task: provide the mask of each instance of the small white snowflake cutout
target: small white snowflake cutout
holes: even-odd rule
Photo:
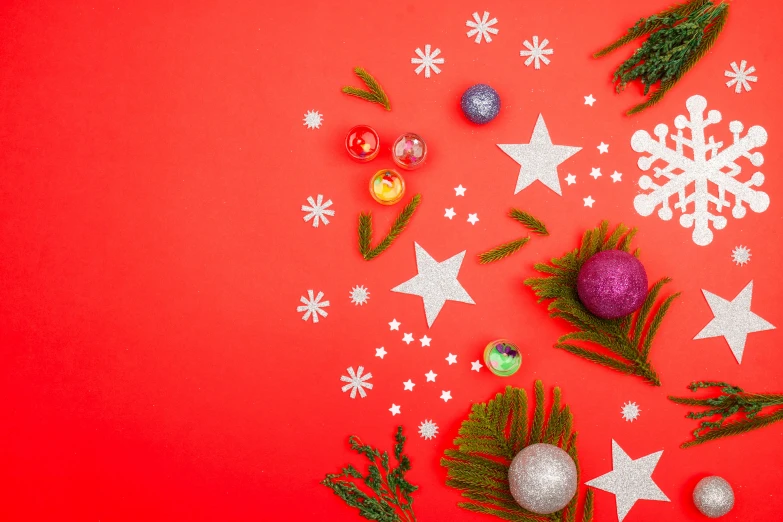
[[[361,399],[367,395],[363,388],[372,389],[373,385],[367,381],[372,378],[372,373],[363,374],[364,369],[363,366],[359,366],[355,373],[353,367],[346,368],[349,376],[341,376],[341,381],[349,383],[342,387],[343,392],[351,391],[350,396],[351,400],[355,398],[358,390]]]
[[[438,47],[433,51],[431,51],[431,45],[426,43],[424,52],[422,52],[420,48],[416,48],[415,52],[420,58],[411,58],[411,64],[418,64],[418,67],[414,70],[417,75],[424,71],[424,78],[430,78],[432,70],[436,74],[440,74],[441,69],[437,66],[445,62],[444,58],[437,58],[441,51]]]
[[[740,245],[732,249],[732,261],[739,266],[743,266],[749,262],[751,255],[750,248]]]
[[[490,13],[485,10],[481,19],[476,11],[472,14],[474,21],[466,20],[466,26],[473,28],[466,33],[469,38],[475,36],[474,42],[477,44],[481,44],[482,36],[489,44],[492,40],[489,34],[498,34],[499,30],[490,26],[497,24],[497,19],[493,18],[489,20]]]
[[[638,405],[634,402],[629,402],[624,404],[621,413],[623,418],[628,422],[632,422],[638,418],[641,411]]]
[[[734,72],[726,70],[723,75],[732,79],[726,82],[727,87],[735,86],[735,93],[739,94],[744,90],[749,92],[752,89],[748,82],[757,82],[757,76],[749,76],[755,71],[755,67],[752,66],[746,69],[747,64],[746,60],[741,60],[740,67],[737,66],[736,62],[732,62],[730,65]]]
[[[540,62],[543,62],[547,66],[551,61],[545,56],[553,54],[553,49],[545,49],[549,42],[546,38],[539,44],[538,36],[533,36],[533,41],[532,45],[527,39],[522,43],[528,50],[520,50],[520,56],[528,56],[524,63],[527,66],[534,62],[534,68],[538,70],[540,67]]]
[[[308,212],[303,218],[306,223],[312,219],[312,226],[317,228],[322,221],[324,225],[329,225],[329,221],[326,216],[335,216],[335,211],[327,208],[332,205],[332,201],[330,199],[325,202],[323,201],[324,196],[319,193],[314,201],[311,195],[306,198],[309,205],[301,205],[301,211]]]
[[[314,290],[307,290],[308,297],[302,296],[299,298],[303,305],[297,307],[297,312],[305,312],[302,318],[306,322],[311,316],[314,323],[318,323],[319,319],[318,316],[326,317],[329,314],[322,308],[330,306],[329,301],[320,301],[324,296],[323,292],[318,292],[317,296],[314,296]]]
[[[431,420],[425,420],[419,425],[419,432],[420,436],[426,440],[430,440],[436,437],[438,430],[438,426]]]
[[[351,297],[351,302],[358,306],[364,305],[369,299],[370,291],[369,293],[368,289],[361,285],[353,287],[353,288],[349,294],[350,299]]]
[[[317,111],[311,110],[305,113],[303,126],[304,124],[309,129],[319,129],[322,123],[323,119],[323,115]]]

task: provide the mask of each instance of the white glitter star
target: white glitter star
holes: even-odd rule
[[[437,375],[431,369],[429,372],[425,374],[426,380],[426,382],[435,382]]]
[[[597,180],[598,178],[602,176],[602,174],[600,168],[592,168],[591,171],[590,176]]]
[[[457,363],[457,355],[456,355],[449,353],[449,355],[444,359],[448,361],[449,365],[451,365]]]
[[[592,208],[595,201],[591,196],[586,197],[588,198],[583,198],[584,204],[585,207],[589,207]]]
[[[608,149],[609,145],[604,143],[605,142],[601,142],[599,146],[597,146],[600,155],[601,154],[608,153]]]
[[[311,110],[306,112],[303,125],[307,126],[308,129],[319,129],[322,123],[323,119],[323,115],[316,111]]]
[[[426,334],[420,339],[419,340],[420,342],[422,347],[426,346],[430,346],[430,341],[433,339],[429,338]]]
[[[570,173],[566,176],[566,178],[565,179],[568,185],[570,185],[575,184],[576,180],[576,176]]]
[[[329,301],[320,301],[324,296],[323,292],[318,292],[317,296],[314,296],[314,290],[307,290],[308,297],[301,296],[299,301],[303,303],[303,305],[297,307],[297,312],[305,312],[302,318],[305,322],[312,316],[313,323],[318,323],[318,316],[326,317],[329,314],[322,308],[330,306]]]
[[[585,105],[589,105],[591,106],[591,108],[596,100],[591,94],[587,96],[584,96],[584,103]]]
[[[399,330],[399,326],[402,324],[396,320],[396,318],[391,321],[393,322],[389,322],[390,330]]]
[[[444,402],[447,402],[452,399],[450,391],[442,391],[442,393],[440,397]]]
[[[424,52],[423,53],[419,47],[414,51],[420,58],[411,58],[411,64],[420,64],[415,70],[415,74],[419,75],[423,69],[425,78],[430,78],[430,71],[434,71],[438,75],[441,71],[437,64],[443,64],[445,60],[442,58],[437,58],[441,51],[437,48],[431,52],[431,45],[426,43]]]
[[[751,255],[750,248],[740,245],[732,249],[732,260],[739,266],[745,265],[749,262]]]
[[[732,79],[726,82],[727,87],[730,87],[736,84],[735,91],[738,94],[742,92],[743,88],[748,92],[752,89],[748,82],[757,82],[757,76],[748,76],[754,72],[756,68],[752,66],[746,69],[747,64],[746,60],[742,60],[740,66],[737,66],[736,62],[732,62],[730,65],[734,72],[726,70],[723,75]]]
[[[479,220],[478,216],[477,218],[477,213],[473,213],[471,214],[469,213],[467,221],[473,225],[475,225]]]
[[[349,294],[350,299],[351,297],[351,302],[358,306],[366,303],[369,299],[370,292],[363,286],[355,286]]]
[[[415,386],[415,383],[411,382],[413,381],[409,379],[405,382],[404,383],[403,381],[404,391],[413,391],[413,387]]]
[[[456,214],[453,207],[451,208],[449,208],[445,209],[445,213],[444,217],[445,217],[451,220]]]
[[[619,171],[614,171],[614,172],[611,176],[613,183],[619,182],[621,181],[622,173],[618,172]]]
[[[324,225],[328,225],[329,221],[326,216],[334,216],[336,211],[328,209],[332,204],[332,200],[327,200],[324,204],[323,200],[324,196],[318,193],[316,200],[313,200],[312,196],[307,197],[307,201],[310,205],[302,205],[300,209],[304,212],[309,212],[302,218],[306,222],[313,220],[312,227],[319,227],[319,222],[323,222]]]
[[[479,360],[472,362],[471,363],[471,370],[474,371],[479,372],[480,370],[483,366]]]
[[[549,59],[544,56],[553,54],[553,49],[545,49],[549,42],[546,38],[541,41],[540,46],[538,36],[533,36],[533,41],[532,46],[528,40],[524,40],[523,44],[528,50],[520,50],[520,56],[528,56],[527,60],[523,63],[527,66],[534,62],[534,69],[540,69],[540,61],[547,65],[550,63]]]
[[[483,18],[479,18],[478,12],[474,12],[472,16],[475,22],[469,21],[471,20],[466,21],[466,27],[474,28],[467,32],[467,36],[472,38],[475,34],[475,44],[481,44],[482,36],[489,44],[492,40],[489,34],[498,34],[499,30],[491,27],[493,25],[497,23],[497,18],[488,19],[490,15],[486,10],[483,14]]]
[[[438,431],[438,426],[431,420],[425,420],[420,424],[419,428],[419,432],[420,436],[426,440],[430,440],[436,436]]]
[[[364,370],[363,366],[358,366],[357,372],[354,372],[353,367],[346,368],[349,376],[341,376],[341,381],[349,383],[342,387],[342,391],[346,392],[351,389],[350,398],[354,399],[358,390],[361,399],[367,395],[363,388],[372,389],[373,384],[365,381],[371,379],[373,374],[369,373],[362,375]]]
[[[384,347],[379,347],[381,348],[376,348],[376,352],[375,356],[381,358],[382,360],[387,353]]]
[[[466,188],[464,187],[460,184],[459,186],[454,188],[455,192],[456,192],[456,196],[464,196],[465,194]]]
[[[627,421],[632,422],[638,418],[641,411],[637,404],[634,402],[629,402],[624,404],[621,410],[622,417]]]
[[[397,416],[395,415],[401,414],[400,407],[400,406],[393,403],[389,410],[392,414],[392,416]]]
[[[403,339],[401,340],[407,344],[409,344],[414,341],[413,334],[411,333],[405,333]]]

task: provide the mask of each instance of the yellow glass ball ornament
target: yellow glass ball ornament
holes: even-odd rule
[[[405,183],[403,177],[396,171],[392,169],[384,169],[375,173],[370,181],[369,190],[374,200],[385,205],[392,205],[401,200],[404,195],[405,189]]]

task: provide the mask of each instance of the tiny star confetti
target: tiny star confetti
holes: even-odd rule
[[[401,414],[400,406],[393,403],[389,410],[392,414],[392,416],[397,416],[395,415]]]
[[[387,353],[384,347],[379,347],[381,348],[376,348],[376,352],[375,356],[381,358],[382,360]]]
[[[442,391],[442,393],[440,397],[444,402],[447,402],[452,399],[450,391]]]

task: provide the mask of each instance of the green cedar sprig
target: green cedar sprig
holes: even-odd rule
[[[372,217],[371,213],[361,213],[359,216],[358,235],[359,251],[363,258],[368,261],[375,258],[387,249],[407,226],[421,201],[421,195],[416,194],[397,217],[392,225],[389,232],[375,248],[371,248],[373,230],[372,223]]]
[[[412,507],[413,501],[412,493],[419,488],[406,480],[405,473],[411,469],[411,464],[408,456],[403,454],[406,437],[402,433],[404,427],[398,426],[395,436],[394,457],[398,465],[393,466],[387,451],[381,452],[377,449],[365,444],[356,436],[349,437],[350,448],[369,461],[367,476],[363,475],[357,468],[349,464],[336,474],[328,474],[320,483],[328,487],[350,507],[358,509],[361,516],[370,520],[382,522],[415,522],[416,518]],[[365,488],[361,488],[356,484],[364,484]]]
[[[496,516],[505,520],[521,522],[576,522],[578,495],[561,511],[548,515],[540,515],[527,511],[517,504],[510,492],[508,480],[508,467],[516,454],[529,445],[537,443],[546,443],[559,446],[573,458],[579,474],[579,463],[576,445],[577,433],[573,431],[573,416],[568,406],[562,407],[560,388],[554,387],[552,405],[546,416],[544,387],[541,381],[536,381],[534,390],[535,402],[532,422],[528,421],[528,398],[525,390],[508,386],[487,403],[473,404],[468,419],[462,422],[457,437],[454,441],[455,448],[446,449],[440,464],[447,469],[446,485],[459,490],[466,501],[458,503],[458,506],[469,511]],[[593,491],[588,491],[581,512],[582,522],[591,522],[593,515]]]
[[[342,87],[343,93],[353,96],[375,103],[377,103],[385,107],[387,111],[391,110],[390,102],[388,97],[381,86],[373,76],[369,74],[366,70],[360,67],[356,67],[353,72],[363,80],[369,91],[364,90],[349,86]]]
[[[530,240],[529,235],[498,246],[488,251],[478,254],[480,264],[485,264],[495,262],[511,255],[520,249]]]
[[[765,415],[758,415],[764,408],[776,406],[783,406],[783,394],[756,394],[746,393],[740,388],[724,382],[703,381],[691,382],[688,387],[692,392],[715,387],[720,388],[721,396],[703,399],[669,396],[670,400],[678,404],[703,407],[708,410],[696,412],[689,412],[686,417],[692,419],[705,419],[720,415],[720,419],[713,421],[701,420],[698,428],[693,431],[694,439],[682,444],[682,448],[694,446],[713,440],[739,434],[766,426],[779,421],[783,420],[783,407],[776,409],[772,412]],[[728,422],[724,421],[739,413],[740,417]]]
[[[527,212],[514,208],[509,211],[509,216],[523,225],[530,230],[540,235],[546,236],[550,235],[544,223]]]
[[[624,62],[616,70],[613,77],[618,93],[629,83],[638,79],[643,83],[645,97],[654,85],[660,84],[646,101],[630,109],[626,114],[631,115],[642,111],[659,102],[664,96],[712,47],[727,21],[729,5],[722,1],[716,6],[712,0],[691,0],[685,3],[671,7],[647,18],[642,18],[628,30],[627,34],[594,54],[595,59],[601,57],[632,41],[637,38],[649,35],[646,41]]]
[[[649,360],[652,343],[664,317],[679,293],[672,294],[661,302],[656,304],[661,289],[670,279],[664,278],[656,282],[649,291],[643,305],[637,312],[618,319],[602,319],[589,312],[579,300],[577,290],[577,276],[583,264],[593,255],[600,251],[616,249],[628,252],[637,229],[629,229],[621,224],[609,235],[608,221],[603,221],[599,227],[585,232],[580,247],[559,258],[552,259],[550,264],[536,264],[534,268],[548,276],[528,279],[523,282],[532,288],[540,301],[553,300],[548,306],[550,317],[564,319],[578,330],[559,337],[555,347],[623,373],[639,376],[651,384],[660,386],[660,381]],[[605,349],[610,355],[573,343],[573,341],[597,345]],[[633,254],[638,257],[638,248]]]

